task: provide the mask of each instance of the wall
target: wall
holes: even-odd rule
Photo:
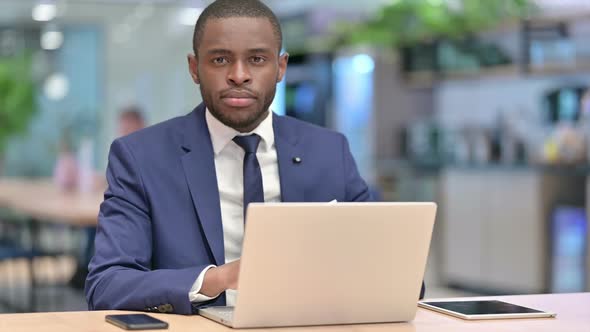
[[[494,125],[499,112],[521,112],[523,116],[532,121],[540,121],[542,116],[542,97],[545,92],[560,86],[575,85],[583,85],[590,86],[590,76],[587,72],[572,75],[540,76],[534,76],[524,77],[517,75],[493,78],[471,79],[441,82],[435,92],[436,116],[443,126],[449,128],[458,128],[468,125],[490,127]]]
[[[35,79],[40,79],[49,74],[56,73],[63,73],[68,79],[69,93],[61,100],[51,100],[43,94],[43,82],[37,82],[39,89],[37,96],[37,112],[32,119],[27,132],[21,136],[14,137],[7,149],[5,171],[5,175],[48,176],[52,173],[56,155],[65,142],[71,147],[75,149],[77,145],[76,141],[85,136],[93,137],[101,134],[96,124],[100,117],[101,99],[102,88],[99,83],[102,78],[100,53],[103,38],[101,32],[96,26],[72,24],[63,26],[64,42],[63,47],[55,51],[35,54],[35,58],[46,64],[45,73]]]
[[[404,81],[395,57],[389,51],[377,52],[375,75],[375,99],[374,103],[375,113],[375,154],[378,160],[397,158],[400,153],[400,137],[402,129],[419,119],[426,119],[432,116],[434,108],[433,89],[429,88],[414,88],[407,85]]]
[[[193,83],[188,73],[186,56],[192,49],[192,27],[182,26],[177,23],[178,7],[156,6],[153,15],[132,31],[128,40],[124,42],[116,42],[122,32],[115,30],[121,19],[111,13],[120,11],[122,6],[96,5],[96,8],[80,8],[84,13],[93,12],[99,17],[105,18],[101,23],[105,30],[104,95],[103,119],[104,131],[102,146],[103,154],[106,158],[107,147],[116,135],[116,121],[119,109],[129,103],[138,103],[145,111],[150,125],[175,116],[186,114],[201,101],[197,86]],[[106,159],[103,159],[102,165],[106,165]]]
[[[151,124],[179,115],[186,114],[201,101],[197,86],[192,81],[188,73],[186,55],[191,52],[193,27],[180,25],[178,18],[182,3],[157,4],[124,2],[72,2],[58,1],[58,17],[51,23],[63,28],[70,26],[85,26],[95,28],[101,36],[101,47],[91,50],[77,49],[74,53],[94,52],[88,56],[98,59],[95,66],[77,66],[76,75],[86,77],[98,88],[97,103],[93,105],[99,120],[96,124],[99,131],[96,142],[97,168],[101,173],[105,169],[108,149],[117,132],[116,123],[119,110],[130,103],[136,103],[143,107]],[[5,25],[20,24],[39,26],[44,25],[31,20],[32,1],[1,1],[0,6],[0,22]],[[83,58],[75,58],[67,61],[83,63],[88,62]],[[63,49],[69,49],[71,45],[67,39]],[[126,30],[123,22],[131,23]],[[73,88],[71,94],[78,93]],[[97,75],[93,75],[94,71],[98,71]]]
[[[178,21],[179,7],[168,5],[142,6],[135,4],[81,3],[69,3],[63,15],[59,18],[59,22],[72,23],[82,22],[94,24],[102,30],[104,38],[103,48],[99,50],[100,66],[102,80],[98,83],[102,90],[99,105],[99,125],[102,129],[97,146],[98,161],[97,166],[99,170],[105,170],[108,147],[117,134],[117,115],[121,108],[134,102],[142,107],[146,114],[149,125],[176,116],[186,114],[201,101],[197,86],[193,83],[188,73],[186,56],[192,49],[192,27],[181,25]],[[127,30],[122,26],[122,22],[131,22],[131,28]]]

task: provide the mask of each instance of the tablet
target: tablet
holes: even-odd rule
[[[513,304],[501,301],[493,300],[476,300],[472,301],[421,301],[417,304],[421,307],[464,319],[469,320],[501,319],[520,318],[546,318],[555,317],[556,314]]]

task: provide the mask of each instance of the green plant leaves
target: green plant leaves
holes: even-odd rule
[[[383,7],[372,20],[358,25],[350,25],[344,29],[346,37],[344,42],[350,44],[364,43],[397,47],[411,45],[429,40],[441,38],[459,38],[464,36],[498,24],[509,19],[524,17],[535,9],[531,0],[397,0]]]
[[[35,99],[35,90],[30,71],[31,63],[31,56],[25,56],[18,58],[6,58],[0,59],[0,153],[2,153],[9,138],[14,135],[19,134],[25,131],[32,116],[36,110]]]

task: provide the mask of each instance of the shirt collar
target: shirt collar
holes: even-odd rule
[[[212,115],[208,108],[206,110],[206,121],[209,131],[215,155],[217,155],[232,141],[235,136],[244,136],[252,134],[258,134],[261,138],[261,143],[258,150],[260,152],[265,152],[270,150],[274,145],[273,115],[271,110],[267,117],[252,131],[248,133],[241,133],[234,129],[224,124]]]

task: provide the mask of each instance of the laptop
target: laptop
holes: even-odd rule
[[[398,322],[410,321],[414,318],[426,264],[436,211],[435,203],[251,203],[248,208],[235,307],[209,307],[198,311],[200,315],[234,328],[298,326]]]

